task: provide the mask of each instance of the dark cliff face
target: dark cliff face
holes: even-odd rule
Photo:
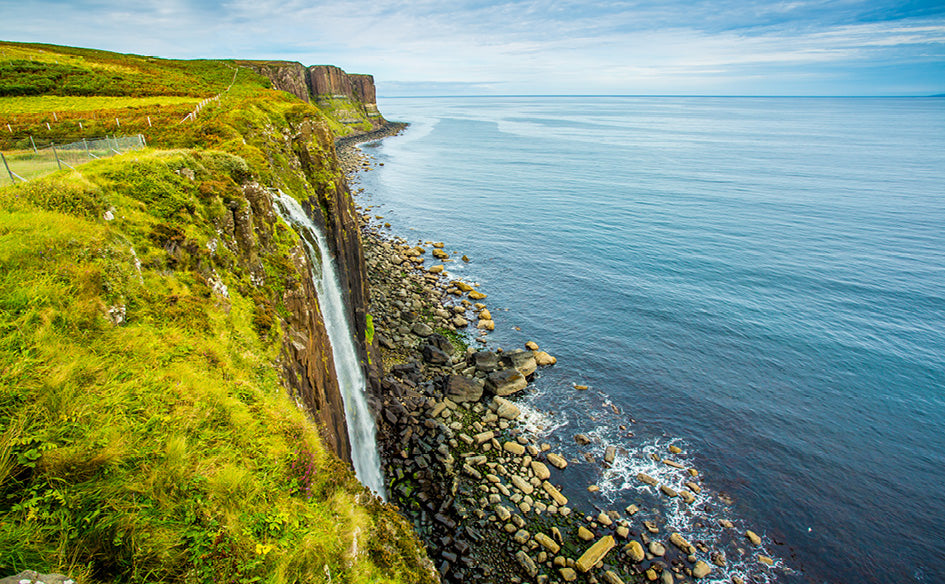
[[[317,65],[306,67],[296,62],[267,62],[245,61],[240,63],[250,67],[260,74],[270,79],[274,88],[290,93],[306,102],[316,102],[327,99],[345,99],[361,110],[363,115],[369,119],[374,127],[378,127],[385,122],[376,108],[376,90],[373,75],[349,74],[338,67],[330,65]]]

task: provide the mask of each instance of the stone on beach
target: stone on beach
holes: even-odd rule
[[[557,454],[548,452],[546,455],[548,462],[554,466],[559,469],[563,469],[567,467],[568,463],[563,457]]]
[[[746,530],[745,537],[755,546],[760,546],[762,542],[761,538],[754,532],[750,530]]]
[[[711,571],[711,567],[705,562],[699,559],[694,565],[692,569],[692,573],[693,577],[698,579],[706,577]]]
[[[513,420],[520,416],[521,412],[519,408],[515,404],[508,400],[501,397],[495,397],[493,402],[496,406],[496,415],[501,418],[509,420]]]
[[[486,388],[497,396],[507,396],[522,390],[527,386],[527,382],[524,376],[518,371],[514,369],[492,372],[486,379]]]
[[[488,296],[486,294],[479,292],[475,290],[473,290],[468,293],[469,298],[476,300],[479,300],[484,299]]]
[[[483,383],[477,379],[454,375],[448,377],[446,394],[454,403],[477,402],[481,399],[484,388]]]
[[[616,545],[613,536],[607,535],[602,538],[592,545],[575,563],[575,568],[579,571],[585,573],[589,571],[595,565]]]
[[[546,352],[542,351],[535,351],[534,356],[535,361],[538,366],[548,366],[556,364],[557,359]]]
[[[628,543],[623,549],[627,556],[634,562],[639,563],[645,558],[645,553],[640,543],[634,540]]]

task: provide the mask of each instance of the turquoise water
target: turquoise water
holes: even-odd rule
[[[413,124],[404,135],[363,147],[385,165],[362,176],[363,199],[408,239],[441,240],[474,261],[447,265],[454,274],[481,283],[496,322],[492,345],[512,347],[533,339],[560,361],[542,374],[528,399],[537,425],[556,428],[547,438],[574,455],[588,450],[600,460],[604,444],[616,444],[629,453],[606,472],[596,463],[571,465],[563,477],[579,491],[592,482],[603,488],[581,503],[621,509],[634,501],[662,524],[724,547],[730,572],[768,581],[865,582],[945,582],[945,271],[945,99],[783,98],[537,98],[381,99],[384,116]],[[693,506],[664,500],[631,478],[637,471],[665,472],[645,456],[671,443],[684,448],[686,461],[698,468],[705,492]],[[764,534],[764,552],[778,560],[775,570],[759,565],[738,535],[716,526],[719,517]],[[579,451],[570,436],[589,432],[599,444]],[[571,383],[591,385],[588,392],[573,391]]]

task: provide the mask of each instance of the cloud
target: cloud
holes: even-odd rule
[[[604,0],[593,4],[575,0],[419,1],[388,0],[339,2],[290,0],[153,0],[54,2],[47,0],[0,0],[5,22],[0,23],[0,37],[93,47],[174,57],[236,57],[298,60],[308,64],[332,62],[350,71],[374,73],[381,93],[414,92],[418,90],[496,93],[670,93],[758,91],[766,71],[782,85],[788,80],[798,80],[796,93],[827,91],[831,77],[838,91],[850,76],[837,70],[861,71],[889,65],[937,70],[945,77],[945,7],[935,3],[849,0],[767,2],[756,0],[726,3],[707,1]]]

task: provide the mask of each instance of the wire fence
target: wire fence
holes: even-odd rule
[[[141,134],[133,136],[88,139],[61,145],[51,145],[46,147],[0,153],[3,165],[0,171],[3,175],[2,182],[6,184],[26,181],[65,168],[73,169],[79,165],[97,159],[104,158],[146,147],[146,141]]]

